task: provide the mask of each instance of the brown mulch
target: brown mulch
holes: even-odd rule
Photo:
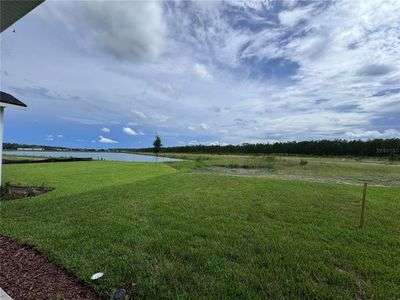
[[[9,192],[4,195],[0,197],[0,201],[13,200],[29,197],[37,196],[41,194],[46,193],[54,189],[46,187],[28,187],[14,186],[10,186],[8,191]]]
[[[4,236],[0,236],[0,285],[14,300],[43,299],[49,299],[97,300],[104,299],[89,287],[79,282],[73,275],[62,269],[50,261],[31,246],[27,245],[22,245]]]

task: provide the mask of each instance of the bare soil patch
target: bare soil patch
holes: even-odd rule
[[[76,278],[70,273],[62,269],[55,264],[51,262],[43,255],[29,245],[22,245],[5,236],[0,236],[0,286],[15,300],[38,299],[50,299],[97,300],[104,299],[89,287],[82,283],[78,282]]]
[[[353,185],[361,185],[365,180],[361,178],[343,178],[334,176],[330,177],[321,177],[300,175],[282,174],[275,174],[267,169],[265,168],[255,168],[251,169],[243,168],[231,168],[215,166],[195,170],[199,173],[213,173],[231,176],[252,177],[260,177],[277,179],[292,180],[297,180],[313,182],[324,183],[335,183]],[[389,187],[396,187],[400,186],[400,182],[386,178],[375,177],[375,178],[367,180],[370,186]]]
[[[50,191],[54,189],[47,187],[30,187],[14,186],[10,186],[6,188],[9,190],[5,192],[4,193],[4,194],[0,196],[0,201],[14,200],[23,198],[36,196]]]

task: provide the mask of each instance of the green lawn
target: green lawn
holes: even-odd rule
[[[261,178],[227,176],[209,173],[204,174],[189,172],[192,163],[174,163],[166,164],[93,161],[46,164],[4,165],[4,180],[29,185],[43,183],[56,189],[52,192],[34,198],[0,203],[1,208],[0,233],[8,235],[20,242],[32,244],[54,261],[76,274],[79,279],[86,281],[95,272],[102,271],[106,275],[93,287],[107,296],[113,289],[134,284],[132,292],[133,298],[249,299],[308,299],[399,299],[400,292],[400,187],[370,187],[367,195],[366,225],[363,230],[358,229],[360,186],[352,185],[329,184]]]

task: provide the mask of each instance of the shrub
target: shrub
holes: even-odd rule
[[[265,166],[267,170],[271,170],[270,171],[275,169],[275,165],[273,163],[269,163]]]
[[[308,164],[308,161],[303,159],[301,159],[299,164],[301,165],[305,165]]]
[[[274,156],[267,156],[265,157],[266,161],[271,163],[276,161],[276,157]]]
[[[198,162],[202,162],[203,161],[203,157],[201,156],[197,156],[199,157],[196,157],[195,161]]]
[[[391,162],[400,161],[400,155],[397,155],[393,153],[392,153],[388,156],[388,160]]]
[[[35,188],[33,187],[29,187],[26,192],[26,196],[28,197],[35,196]]]

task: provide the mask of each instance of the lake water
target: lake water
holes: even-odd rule
[[[17,155],[22,156],[35,156],[58,157],[69,157],[86,158],[90,157],[95,160],[119,161],[134,162],[155,162],[155,156],[140,155],[134,154],[123,153],[109,152],[84,152],[62,151],[4,151],[3,154]],[[162,157],[158,157],[158,162],[179,161],[179,159],[175,159]]]

